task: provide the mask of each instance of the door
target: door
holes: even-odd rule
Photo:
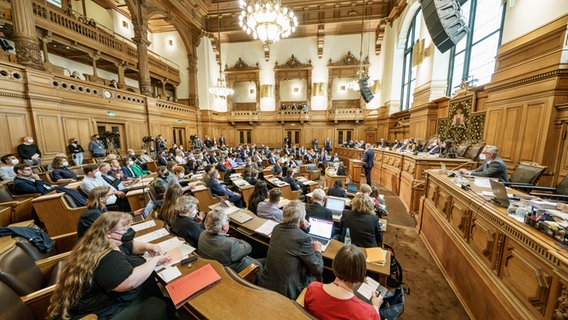
[[[174,127],[173,130],[173,143],[177,145],[178,146],[184,146],[184,148],[186,148],[184,139],[185,135],[185,128],[178,128]]]
[[[104,143],[105,147],[106,154],[112,153],[118,155],[125,153],[126,149],[126,145],[125,128],[124,124],[116,123],[97,123],[97,132]]]
[[[301,145],[300,136],[300,130],[286,130],[286,135],[290,140],[290,145],[292,146],[297,145]]]

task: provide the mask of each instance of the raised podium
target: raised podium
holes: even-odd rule
[[[349,168],[348,175],[350,179],[351,183],[358,184],[360,183],[361,174],[363,166],[363,162],[361,160],[355,159],[350,159],[349,162]]]

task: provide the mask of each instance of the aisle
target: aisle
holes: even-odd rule
[[[399,319],[403,320],[418,319],[442,319],[463,320],[470,319],[456,296],[429,253],[415,230],[415,219],[408,214],[399,197],[385,189],[379,188],[381,194],[384,194],[389,212],[387,232],[384,239],[386,243],[391,245],[395,249],[396,255],[403,268],[404,282],[409,285],[412,293],[406,297],[405,310]]]

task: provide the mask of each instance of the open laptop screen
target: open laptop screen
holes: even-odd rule
[[[331,221],[320,219],[314,218],[310,218],[309,220],[310,226],[310,230],[309,234],[320,237],[330,239],[332,234],[333,228],[333,221]]]
[[[357,184],[353,184],[349,183],[347,185],[347,191],[351,193],[355,193],[358,191],[358,187]]]
[[[345,200],[341,199],[333,198],[329,197],[331,198],[327,198],[326,204],[325,206],[326,208],[336,212],[343,212],[343,211],[345,207]]]

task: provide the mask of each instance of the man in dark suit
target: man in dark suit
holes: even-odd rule
[[[469,171],[465,169],[460,169],[460,173],[474,176],[499,178],[499,181],[509,181],[507,169],[505,164],[503,160],[498,157],[498,149],[496,146],[486,145],[479,157],[480,160],[485,160],[481,166],[474,170]]]
[[[311,281],[311,276],[320,278],[323,271],[322,244],[317,241],[312,241],[310,238],[302,229],[307,228],[307,222],[305,219],[305,204],[298,200],[293,200],[284,207],[283,214],[283,222],[275,226],[271,235],[265,268],[260,277],[259,284],[264,287],[275,291],[291,299],[296,299],[301,292]]]
[[[207,184],[207,187],[210,188],[211,193],[216,196],[228,196],[229,198],[228,200],[233,203],[240,208],[246,208],[245,204],[241,194],[236,192],[231,191],[224,186],[220,184],[219,180],[220,176],[219,172],[216,170],[212,172],[211,177]]]
[[[330,151],[331,153],[331,141],[329,137],[325,140],[325,149],[329,155]]]
[[[226,145],[225,139],[223,135],[221,135],[221,137],[219,139],[219,146],[221,147]]]
[[[14,179],[13,185],[13,189],[14,193],[19,195],[26,194],[31,194],[36,193],[45,194],[50,192],[54,190],[51,186],[40,179],[37,175],[33,174],[32,170],[30,166],[26,164],[18,164],[14,166],[14,170],[17,175]]]
[[[363,164],[365,172],[366,180],[366,181],[368,185],[372,186],[371,177],[371,172],[372,168],[374,165],[374,152],[371,148],[371,144],[367,143],[365,146],[365,150],[363,159],[361,160],[365,163]]]
[[[309,218],[316,218],[331,221],[333,220],[333,216],[332,211],[324,206],[325,196],[325,190],[317,188],[313,191],[312,196],[312,202],[308,205],[306,203],[306,218],[309,222]]]
[[[339,179],[335,181],[333,186],[329,188],[328,193],[328,195],[332,196],[339,197],[347,198],[347,194],[345,189],[342,188],[342,184],[343,186],[342,180]]]
[[[162,150],[162,151],[158,153],[157,160],[156,158],[158,166],[166,166],[168,162],[167,156],[167,152],[166,150]]]

